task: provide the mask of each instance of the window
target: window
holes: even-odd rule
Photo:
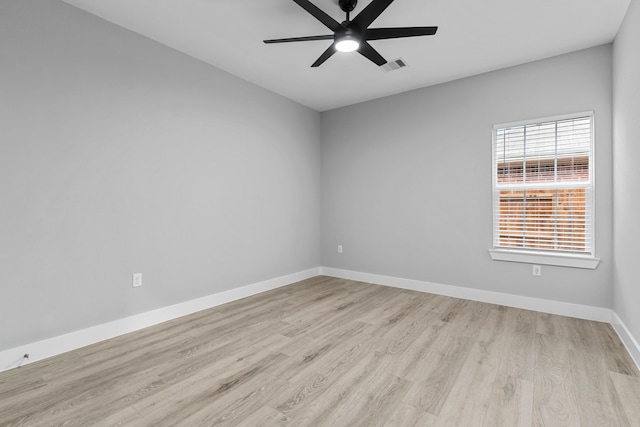
[[[593,113],[575,115],[504,125],[493,126],[493,248],[491,252],[494,259],[589,268],[595,268],[598,260],[594,259],[593,170]]]

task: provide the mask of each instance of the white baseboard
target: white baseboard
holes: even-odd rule
[[[332,268],[322,267],[320,272],[324,275],[405,289],[406,289],[495,304],[578,318],[603,322],[611,323],[612,309],[582,305],[502,293],[421,281]]]
[[[640,371],[640,345],[631,333],[615,311],[613,311],[612,320],[612,325],[615,330]]]
[[[307,270],[248,285],[241,287],[147,312],[55,337],[9,349],[0,352],[0,372],[76,349],[124,334],[135,331],[186,315],[290,284],[319,275],[321,269],[318,267]],[[24,360],[24,354],[29,354],[29,360]]]
[[[573,317],[611,323],[640,370],[640,346],[616,313],[609,309],[561,302],[427,282],[367,273],[324,267],[319,267],[264,281],[158,309],[55,337],[6,350],[0,352],[0,372],[79,348],[209,308],[274,289],[319,275],[323,275],[436,294]],[[29,353],[29,360],[23,360],[23,355]]]

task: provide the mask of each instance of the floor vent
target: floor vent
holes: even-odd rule
[[[407,66],[407,64],[404,59],[400,58],[390,61],[389,60],[386,64],[382,65],[382,68],[387,72],[396,70]]]

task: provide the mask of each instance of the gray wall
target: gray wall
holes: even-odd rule
[[[612,230],[611,127],[611,45],[607,45],[326,112],[322,121],[322,260],[324,266],[601,307],[611,307]],[[596,255],[603,260],[596,270],[543,266],[541,277],[532,277],[531,265],[492,261],[487,253],[492,244],[492,212],[491,133],[493,124],[543,117],[594,109],[596,124]],[[344,254],[337,254],[336,247],[343,244]]]
[[[614,157],[613,161],[614,197],[614,254],[615,260],[613,272],[614,294],[613,302],[615,310],[635,338],[640,340],[640,282],[637,269],[638,263],[640,232],[640,179],[638,163],[640,156],[640,91],[640,2],[632,1],[614,45],[613,63],[614,67],[613,91],[614,97]]]
[[[320,266],[320,114],[56,0],[1,0],[0,11],[0,350],[236,287]],[[143,288],[131,288],[131,274],[143,272]]]

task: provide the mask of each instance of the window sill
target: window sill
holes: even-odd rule
[[[599,258],[585,256],[569,255],[550,255],[545,253],[495,249],[489,249],[490,257],[495,261],[503,261],[558,266],[588,269],[596,269],[600,261]]]

